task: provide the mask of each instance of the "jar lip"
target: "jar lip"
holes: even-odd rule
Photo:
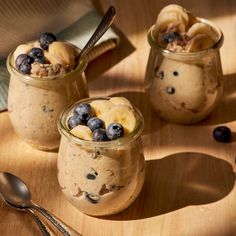
[[[219,49],[222,45],[224,40],[224,36],[220,28],[210,21],[206,19],[197,17],[200,23],[201,22],[206,24],[209,25],[214,28],[214,29],[218,35],[218,39],[215,43],[215,44],[211,46],[212,47],[200,51],[192,52],[180,52],[172,51],[168,49],[161,47],[156,41],[154,37],[154,31],[155,25],[152,25],[149,30],[148,33],[148,41],[151,47],[153,46],[154,47],[162,52],[166,54],[173,54],[185,57],[186,56],[195,56],[199,55],[204,54],[210,50]]]
[[[135,129],[129,134],[127,136],[114,140],[97,142],[86,140],[81,139],[72,134],[66,124],[68,115],[72,110],[73,107],[78,104],[86,102],[90,102],[96,100],[108,100],[112,97],[92,97],[88,98],[82,99],[75,103],[67,107],[60,115],[59,119],[57,123],[58,129],[61,135],[64,136],[72,142],[76,144],[85,145],[90,145],[93,147],[100,147],[107,148],[119,146],[126,144],[133,140],[139,138],[143,130],[144,123],[144,119],[140,111],[134,106],[133,107],[134,110],[137,118],[136,125]]]
[[[6,64],[8,69],[9,73],[13,73],[19,76],[17,77],[26,81],[36,81],[45,82],[57,80],[60,80],[65,77],[74,73],[82,72],[86,69],[87,65],[87,61],[86,57],[81,58],[79,59],[79,63],[76,67],[76,68],[69,72],[62,75],[49,76],[45,77],[40,77],[28,75],[25,75],[18,71],[13,64],[13,55],[14,51],[10,52],[7,58]],[[77,49],[75,50],[79,50],[79,48],[74,45],[73,46]]]

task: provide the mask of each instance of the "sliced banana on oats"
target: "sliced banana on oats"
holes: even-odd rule
[[[22,44],[18,46],[15,50],[13,56],[14,57],[14,61],[15,61],[17,57],[21,54],[27,54],[32,48],[33,47],[32,44]]]
[[[119,123],[123,126],[125,133],[125,135],[127,135],[133,131],[136,125],[136,119],[134,111],[132,107],[125,105],[114,105],[103,117],[103,119],[105,123],[105,125],[107,128],[109,124],[114,123]]]
[[[193,24],[189,29],[187,33],[187,36],[191,38],[192,38],[197,35],[200,34],[205,34],[209,36],[214,42],[217,41],[217,35],[213,28],[211,26],[201,22],[196,22],[198,23]]]
[[[40,45],[39,41],[35,41],[33,44],[33,47],[41,48]]]
[[[132,105],[129,100],[124,97],[111,97],[110,99],[110,103],[111,102],[115,105],[126,105],[132,107]]]
[[[108,100],[95,100],[90,103],[91,106],[95,112],[95,114],[97,117],[102,119],[105,114],[113,107],[111,106],[114,106],[112,102]]]
[[[170,27],[174,26],[175,27],[177,28],[179,32],[185,32],[187,27],[189,23],[189,16],[187,12],[184,8],[180,6],[175,4],[171,4],[163,8],[160,12],[157,18],[155,27],[155,31],[158,32],[163,32]]]
[[[183,21],[186,25],[188,24],[189,20],[188,11],[187,13],[186,9],[179,5],[175,4],[171,4],[169,5],[168,5],[161,10],[159,15],[161,14],[165,14],[169,12],[173,12],[177,13],[182,17]]]
[[[214,40],[212,38],[205,34],[199,34],[195,36],[190,40],[190,41],[187,47],[186,46],[186,51],[193,52],[199,51],[210,48],[210,47],[214,45]]]
[[[58,64],[62,64],[62,60],[58,57],[53,54],[50,53],[46,51],[44,51],[44,55],[47,60],[47,62],[48,60],[50,64],[55,64],[53,65]]]
[[[186,28],[186,26],[181,15],[175,12],[167,12],[167,13],[159,15],[156,22],[155,29],[156,32],[163,32],[171,26],[173,25],[173,26],[177,27],[179,32],[184,32]]]
[[[87,126],[81,125],[77,125],[79,126],[74,127],[70,132],[77,137],[81,139],[87,140],[91,141],[93,137],[92,131]]]
[[[75,64],[76,51],[74,46],[68,43],[59,41],[54,41],[54,42],[50,44],[48,49],[48,53],[53,55],[54,57],[59,58],[60,62],[61,61],[64,66],[69,66],[70,68],[74,68]]]

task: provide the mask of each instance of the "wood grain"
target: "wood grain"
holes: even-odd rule
[[[22,142],[14,133],[10,124],[7,112],[0,113],[0,171],[9,171],[21,177],[31,188],[34,201],[52,212],[83,235],[88,236],[201,236],[236,236],[236,189],[235,185],[236,129],[236,113],[235,109],[236,99],[236,28],[235,24],[236,14],[236,4],[234,0],[174,1],[193,11],[196,15],[210,19],[222,29],[225,36],[225,40],[221,52],[225,89],[224,95],[220,103],[210,116],[199,124],[188,126],[183,126],[170,123],[161,119],[151,111],[144,92],[143,84],[146,64],[149,52],[149,46],[146,39],[147,30],[153,24],[160,9],[172,1],[136,0],[122,1],[104,0],[94,2],[96,6],[101,12],[105,12],[108,6],[113,5],[117,8],[117,16],[114,23],[116,28],[123,33],[120,47],[112,52],[107,53],[88,66],[87,74],[91,96],[103,95],[122,95],[130,99],[143,113],[145,120],[145,127],[143,135],[144,152],[146,160],[147,173],[144,187],[139,197],[128,209],[117,215],[105,217],[93,217],[82,214],[66,200],[59,189],[56,173],[56,166],[57,154],[35,150]],[[28,215],[12,210],[0,200],[0,235],[7,236],[17,236],[40,235],[39,231]],[[233,135],[232,142],[227,144],[218,143],[212,139],[212,130],[217,126],[224,124],[231,128]]]

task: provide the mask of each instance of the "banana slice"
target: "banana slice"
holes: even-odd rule
[[[159,32],[163,32],[171,26],[173,26],[177,27],[178,31],[181,32],[185,32],[187,27],[189,23],[189,16],[186,10],[182,7],[176,4],[170,4],[162,9],[159,14],[156,21],[156,33]]]
[[[90,140],[91,142],[92,138],[93,135],[92,132],[87,126],[81,125],[77,125],[79,126],[74,127],[70,132],[74,135],[81,139],[88,140]]]
[[[50,53],[46,51],[44,51],[44,55],[46,58],[48,62],[49,60],[50,64],[55,64],[53,65],[58,64],[62,64],[63,63],[61,59],[61,58],[58,57],[53,54]]]
[[[115,105],[126,105],[132,107],[132,105],[129,100],[124,97],[111,97],[110,99],[110,103],[111,102]]]
[[[199,34],[195,36],[190,40],[190,42],[186,48],[186,51],[192,52],[199,51],[210,48],[210,47],[214,45],[214,40],[210,37],[208,36],[210,35],[203,34]]]
[[[14,62],[17,57],[18,56],[21,54],[27,54],[33,47],[33,45],[31,44],[22,44],[18,46],[14,52],[13,56],[14,58]]]
[[[175,4],[171,4],[169,5],[168,5],[161,10],[159,14],[159,15],[161,14],[165,14],[169,12],[173,12],[177,13],[182,17],[183,21],[186,24],[184,25],[188,25],[189,20],[188,11],[187,13],[186,9],[179,5]]]
[[[74,68],[75,64],[76,51],[73,45],[69,44],[65,42],[57,41],[54,42],[49,45],[49,46],[48,50],[49,54],[53,55],[54,57],[59,58],[59,59],[62,63],[62,65],[67,66],[71,68]]]
[[[39,41],[35,41],[33,44],[33,47],[41,48],[40,45]]]
[[[217,35],[213,28],[210,26],[204,23],[200,22],[193,24],[190,28],[187,33],[187,37],[188,35],[191,39],[192,38],[197,35],[200,34],[204,34],[208,35],[215,43],[217,40]]]
[[[109,124],[114,123],[119,123],[123,126],[125,133],[125,135],[127,135],[133,131],[136,125],[136,119],[134,111],[130,106],[124,105],[116,105],[104,115],[103,119],[105,123],[105,124],[107,128]]]
[[[197,18],[190,12],[187,11],[189,22],[188,21],[189,26],[191,26],[196,23],[198,22]]]
[[[170,27],[170,25],[177,27],[179,32],[185,32],[186,28],[186,25],[182,17],[179,13],[175,12],[167,12],[164,14],[162,14],[158,16],[155,27],[155,32],[157,33],[166,31],[166,29]]]
[[[103,116],[114,106],[112,102],[109,100],[95,100],[90,103],[90,104],[93,109],[94,109],[95,113],[95,114],[98,118],[103,119]]]

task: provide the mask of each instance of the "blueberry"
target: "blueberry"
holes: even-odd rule
[[[44,56],[44,53],[42,49],[40,48],[33,48],[29,51],[28,56],[29,56],[35,59],[36,58],[38,58]]]
[[[29,63],[29,62],[25,60],[26,61],[23,61],[21,65],[19,70],[24,74],[30,74],[31,70],[31,63]]]
[[[107,136],[110,140],[114,140],[117,139],[121,137],[123,137],[124,133],[124,129],[122,125],[118,123],[112,123],[107,127],[106,132]]]
[[[85,196],[88,201],[93,204],[99,203],[98,202],[100,198],[99,195],[90,194],[87,192],[85,192]]]
[[[47,50],[49,45],[50,44],[55,41],[56,41],[56,36],[51,33],[46,32],[46,33],[41,34],[40,38],[39,39],[40,46],[42,49]]]
[[[93,131],[97,129],[104,128],[105,126],[105,125],[104,121],[100,119],[97,117],[93,117],[89,119],[87,123],[87,126]]]
[[[165,34],[162,38],[162,40],[166,43],[170,43],[176,40],[180,39],[180,35],[176,32],[171,32],[167,34]]]
[[[164,78],[164,71],[160,71],[158,75],[158,76],[162,81]]]
[[[86,178],[90,180],[95,180],[96,179],[96,175],[90,173],[86,175]]]
[[[166,92],[169,94],[174,94],[175,92],[175,88],[170,86],[167,86],[166,88]]]
[[[29,56],[34,59],[35,62],[38,62],[42,64],[45,64],[46,60],[44,56],[44,53],[42,49],[40,48],[33,48],[29,51],[28,56]]]
[[[173,71],[173,75],[176,76],[180,75],[179,74],[178,71]]]
[[[68,119],[68,125],[70,129],[71,129],[81,124],[82,124],[82,122],[79,118],[78,116],[74,115]]]
[[[89,119],[94,116],[94,112],[90,104],[85,103],[81,103],[83,104],[80,104],[74,108],[74,115],[77,115],[82,122],[86,125]]]
[[[36,58],[34,61],[39,63],[42,64],[46,64],[46,59],[43,55],[43,57]]]
[[[15,65],[17,69],[19,69],[21,64],[22,64],[22,62],[28,58],[27,54],[21,54],[19,55],[18,55],[15,61]]]
[[[33,58],[30,57],[26,54],[21,54],[19,55],[18,55],[15,61],[15,65],[18,70],[20,70],[21,65],[24,63],[25,66],[25,64],[29,64],[33,63]]]
[[[99,142],[100,141],[109,141],[109,138],[107,137],[106,130],[104,129],[96,129],[93,133],[93,141]]]
[[[213,131],[213,136],[216,141],[225,143],[230,142],[231,138],[231,131],[228,127],[224,126],[220,126],[216,127]]]

